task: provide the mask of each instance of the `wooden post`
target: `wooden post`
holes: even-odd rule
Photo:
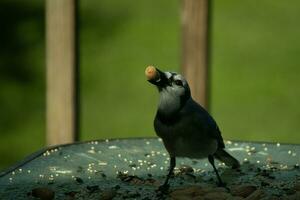
[[[48,145],[53,145],[73,142],[78,136],[78,102],[77,85],[76,81],[78,77],[77,54],[76,17],[77,4],[76,0],[46,0],[46,62],[47,68],[46,72],[47,84],[47,112],[46,116],[47,128],[47,135],[46,139]]]
[[[190,85],[192,95],[195,100],[207,109],[208,109],[208,18],[209,0],[182,0],[182,41],[183,45],[182,60],[182,70],[184,75],[187,79]]]

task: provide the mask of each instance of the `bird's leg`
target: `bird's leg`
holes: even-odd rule
[[[218,181],[218,186],[221,187],[226,187],[226,184],[222,181],[216,168],[214,162],[214,157],[211,155],[209,155],[208,158],[209,161],[211,165],[212,165],[217,177]]]
[[[169,184],[168,186],[168,182],[172,174],[176,164],[176,158],[174,157],[170,157],[170,164],[169,171],[168,173],[165,181],[164,184],[159,187],[159,190],[164,191],[168,190]]]

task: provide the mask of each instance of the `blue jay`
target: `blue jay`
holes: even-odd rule
[[[158,109],[155,117],[154,124],[155,132],[162,140],[164,145],[170,156],[170,163],[169,172],[164,183],[159,189],[167,189],[169,179],[173,172],[176,162],[176,157],[186,157],[198,159],[207,158],[214,170],[217,178],[219,186],[225,186],[224,182],[221,179],[214,163],[214,157],[232,168],[239,168],[240,165],[238,160],[237,160],[224,150],[225,147],[221,133],[215,121],[207,111],[203,107],[193,100],[188,83],[182,75],[172,72],[163,72],[152,66],[147,66],[145,73],[149,82],[157,87],[159,92],[159,98]]]

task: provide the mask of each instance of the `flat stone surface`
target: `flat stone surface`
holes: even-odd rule
[[[173,198],[171,194],[177,191],[187,191],[182,188],[192,187],[207,188],[198,194],[209,193],[209,189],[219,191],[215,184],[216,180],[212,168],[206,159],[199,160],[186,158],[178,158],[174,177],[170,181],[170,192],[165,195],[160,194],[155,191],[165,178],[169,164],[169,157],[160,139],[154,138],[146,138],[144,139],[121,139],[94,141],[57,146],[37,152],[18,164],[0,174],[0,197],[6,199],[35,199],[39,193],[48,193],[50,197],[37,197],[48,199],[138,199]],[[241,162],[242,166],[240,171],[231,170],[222,163],[217,163],[221,176],[231,190],[236,192],[237,186],[244,185],[247,190],[250,184],[265,192],[265,198],[278,197],[291,198],[297,194],[299,188],[300,174],[299,164],[300,160],[300,146],[287,144],[243,142],[225,141],[226,149]],[[233,193],[229,192],[225,198],[232,197]],[[238,191],[244,194],[246,191]]]

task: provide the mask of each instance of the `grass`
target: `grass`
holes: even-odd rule
[[[296,143],[300,140],[299,129],[300,109],[298,105],[300,94],[298,87],[300,83],[298,76],[300,72],[298,56],[300,52],[299,28],[297,20],[300,16],[298,1],[292,0],[288,3],[277,0],[252,1],[248,0],[242,2],[235,0],[222,1],[215,0],[213,4],[211,46],[211,112],[219,124],[225,139],[232,139],[287,142]],[[102,1],[80,1],[81,27],[80,37],[81,91],[81,140],[105,138],[155,136],[152,125],[158,96],[156,90],[144,80],[144,68],[150,64],[156,65],[165,70],[178,71],[180,66],[180,1],[136,1],[128,0],[120,1],[104,0]],[[1,82],[1,90],[5,92],[0,97],[2,107],[7,109],[10,119],[5,121],[7,115],[0,112],[0,129],[1,133],[0,150],[0,170],[8,166],[27,155],[41,148],[44,144],[45,126],[44,67],[43,38],[34,46],[27,44],[30,48],[23,52],[29,52],[26,58],[26,64],[36,72],[29,77],[37,77],[37,81],[30,82],[26,87],[21,87],[21,83],[17,81]],[[34,25],[34,21],[27,20],[20,28],[26,32],[26,27],[30,27],[28,34],[43,34],[43,26]],[[37,37],[20,37],[20,40],[33,40]],[[33,0],[27,2],[28,6],[38,4]],[[15,6],[22,1],[15,0]],[[37,9],[43,9],[41,4]],[[12,53],[11,58],[16,59]]]

